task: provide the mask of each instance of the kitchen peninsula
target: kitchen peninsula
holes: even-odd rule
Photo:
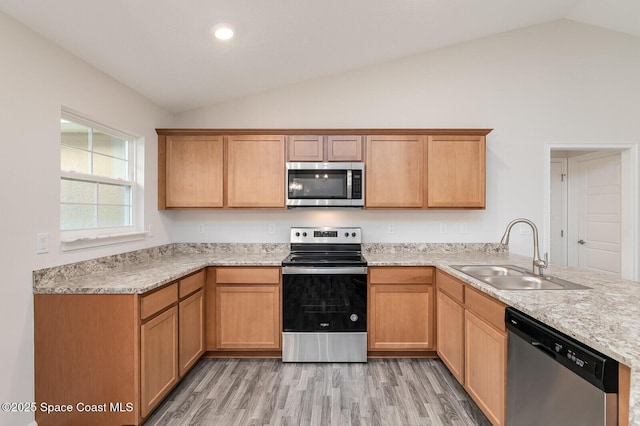
[[[640,288],[637,283],[552,265],[548,271],[555,276],[589,286],[592,290],[578,291],[510,291],[498,290],[482,282],[469,277],[449,267],[456,264],[510,264],[530,268],[530,259],[522,256],[510,254],[499,244],[363,244],[363,252],[370,267],[408,267],[423,266],[432,267],[505,304],[516,308],[612,357],[630,369],[630,395],[625,393],[623,376],[621,379],[621,401],[629,400],[629,424],[635,424],[640,417],[640,344],[636,338],[640,331]],[[36,353],[41,353],[43,334],[61,312],[47,309],[49,298],[56,297],[70,300],[75,297],[84,296],[95,298],[113,296],[128,297],[133,301],[147,294],[155,294],[207,267],[207,272],[220,268],[274,269],[279,267],[288,250],[287,244],[171,244],[152,249],[34,272],[34,281],[36,328]],[[53,364],[62,369],[68,347],[60,344],[49,348],[45,356],[36,358],[36,398],[52,400],[51,395],[42,392],[55,392],[55,386],[47,385],[43,372],[49,371]],[[142,412],[137,402],[132,413],[125,413],[129,422],[136,424],[141,423],[149,412]],[[131,373],[132,389],[139,389],[140,372],[134,364]],[[74,334],[68,338],[97,340],[95,336],[83,336],[81,331],[84,325],[78,324]],[[248,287],[272,288],[278,292],[278,283],[272,284],[252,284]],[[212,278],[208,277],[203,285],[206,302],[212,296],[207,293]],[[262,351],[256,355],[278,356],[278,349]],[[101,338],[107,338],[111,324],[104,323],[97,325],[106,332]],[[65,335],[65,330],[57,329],[59,344]],[[207,337],[206,350],[212,351],[211,343]],[[207,305],[205,309],[208,315],[212,313],[212,307]],[[38,418],[39,424],[49,424],[42,418]],[[132,339],[139,338],[138,331],[131,335]],[[137,319],[131,322],[137,329],[139,324]],[[608,312],[607,316],[600,315],[604,309]],[[175,295],[176,304],[180,296]]]

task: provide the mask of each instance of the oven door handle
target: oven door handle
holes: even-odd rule
[[[282,273],[286,275],[300,274],[319,275],[334,275],[363,274],[367,274],[367,267],[313,267],[291,266],[282,266]]]

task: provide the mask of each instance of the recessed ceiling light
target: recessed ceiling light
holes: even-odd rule
[[[233,27],[227,24],[220,24],[215,26],[211,30],[212,34],[219,40],[229,40],[234,36],[234,32]]]

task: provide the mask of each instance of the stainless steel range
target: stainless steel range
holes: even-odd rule
[[[291,228],[291,254],[282,262],[283,282],[283,362],[367,362],[367,263],[361,252],[361,228],[317,228]]]

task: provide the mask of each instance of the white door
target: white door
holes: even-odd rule
[[[550,183],[551,187],[550,208],[550,261],[555,264],[567,265],[567,196],[567,158],[552,158],[550,165]]]
[[[571,158],[570,163],[572,201],[576,208],[571,210],[577,224],[571,232],[571,239],[568,245],[571,256],[571,265],[583,269],[601,272],[605,272],[620,276],[621,270],[621,157],[619,152],[602,156],[587,155]]]

